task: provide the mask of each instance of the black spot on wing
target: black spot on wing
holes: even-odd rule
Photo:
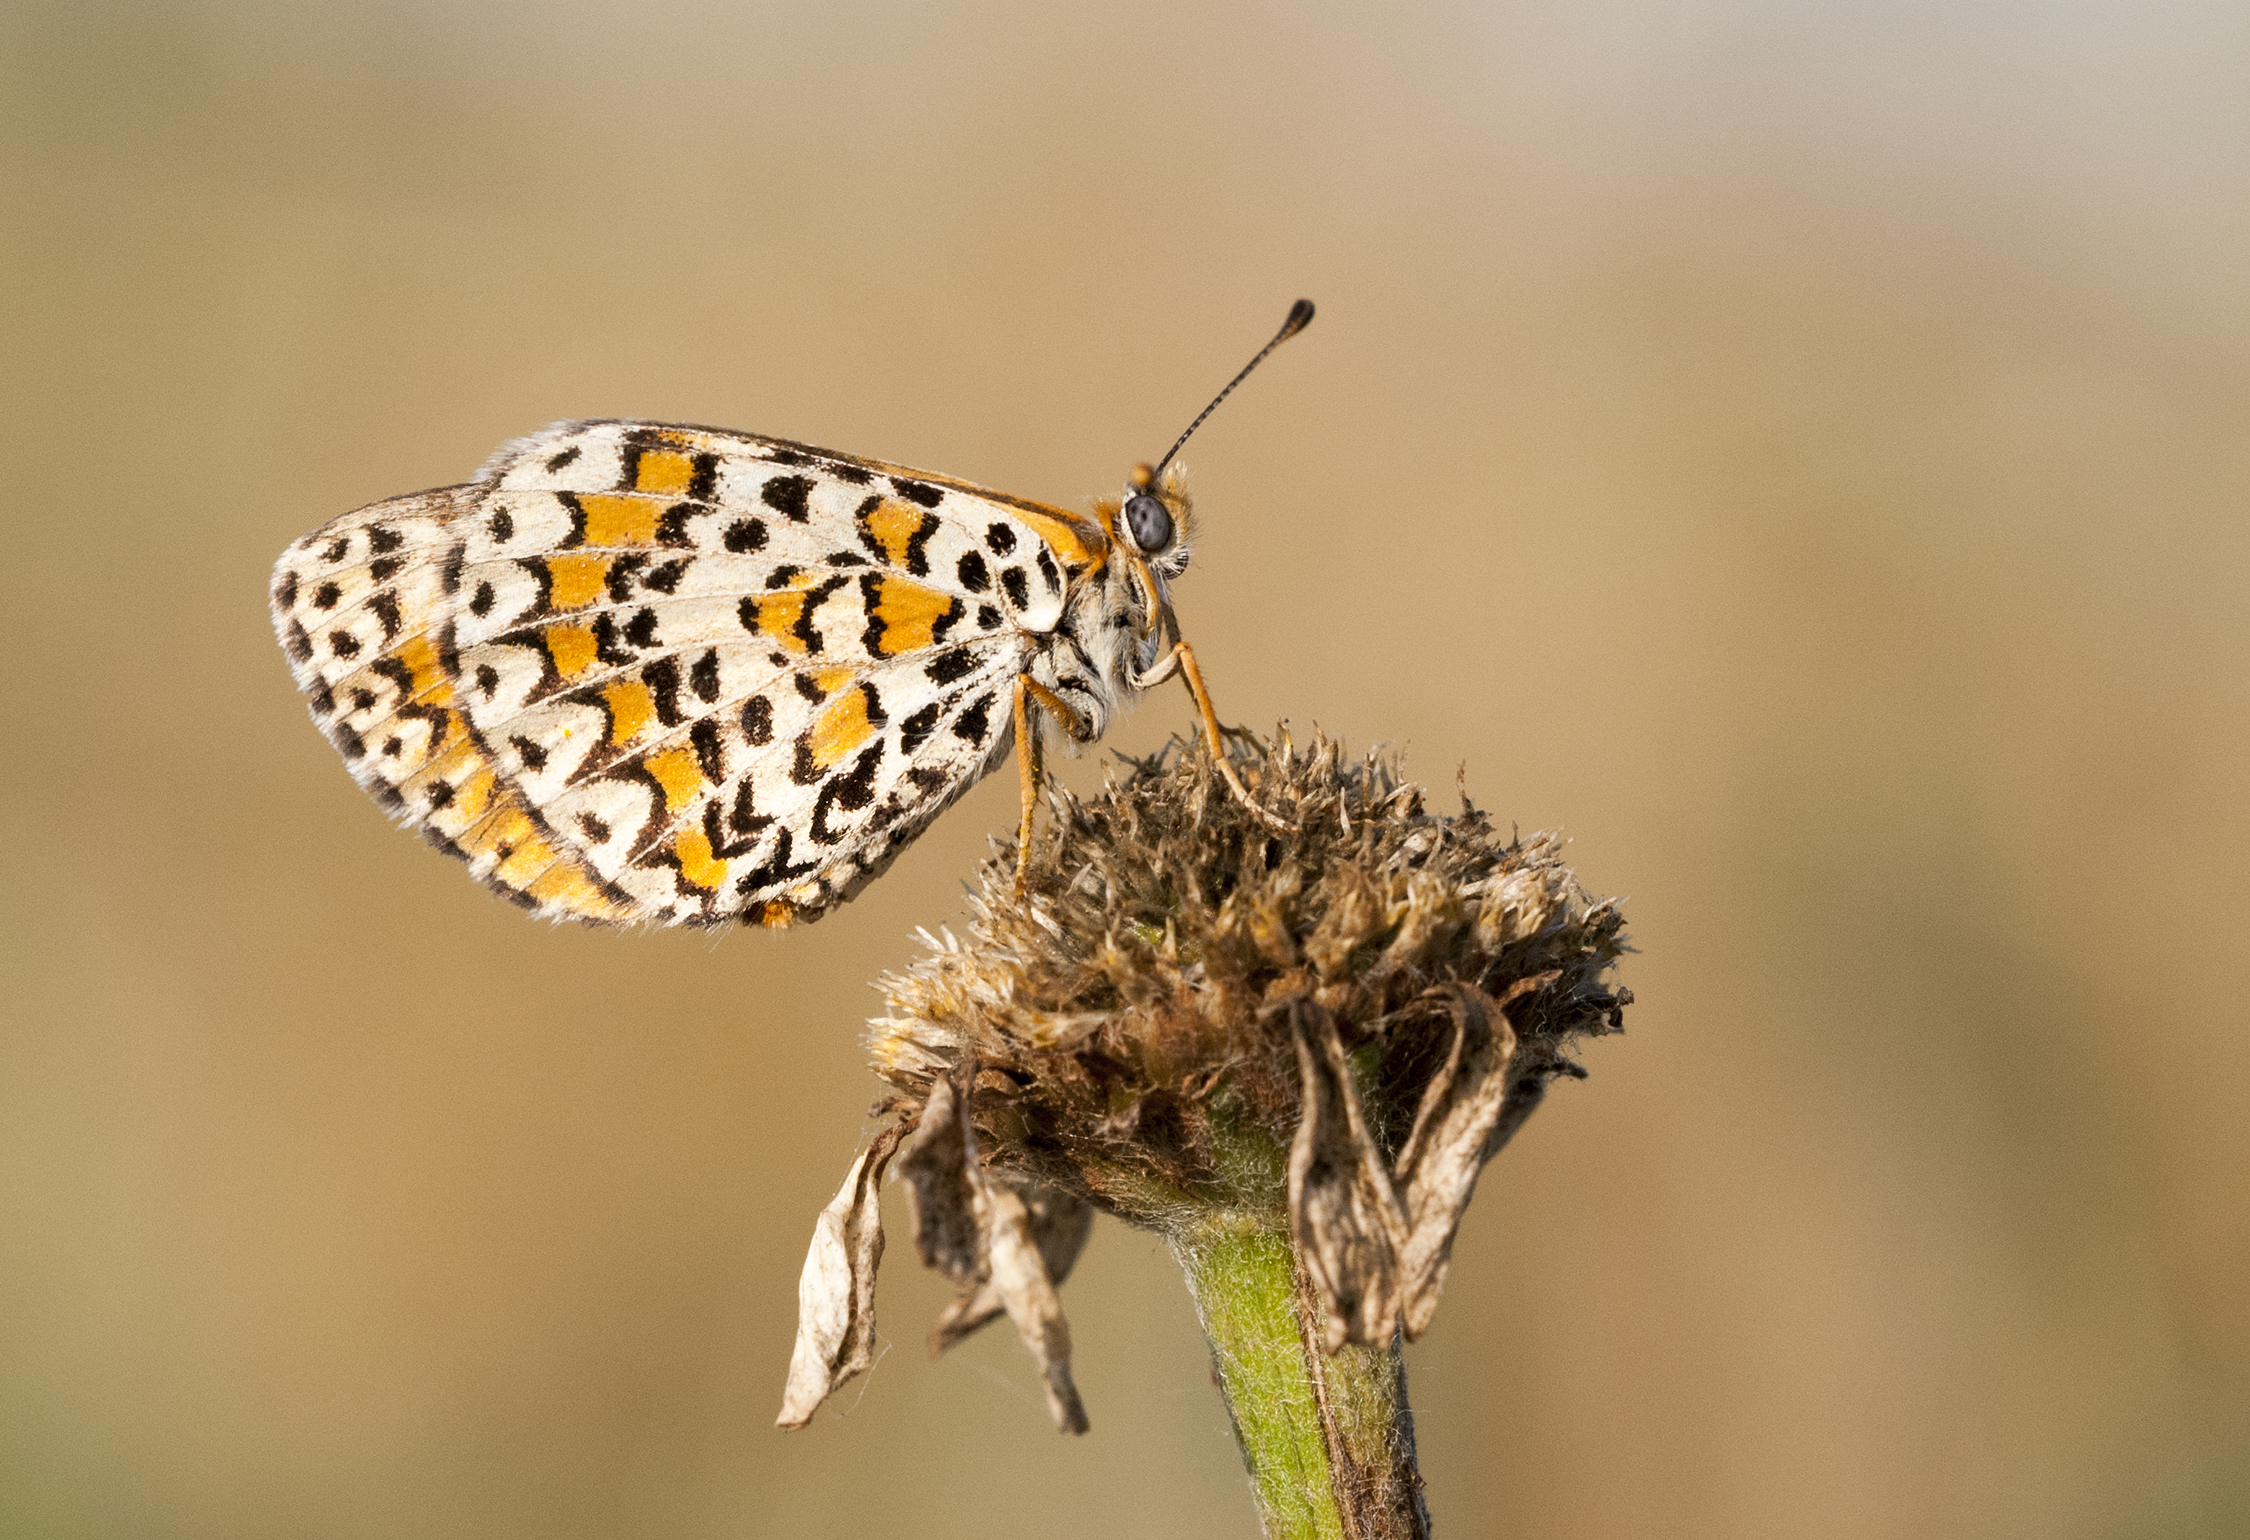
[[[275,581],[272,591],[272,601],[275,608],[285,611],[294,608],[299,588],[299,581],[295,571],[284,571]]]
[[[996,697],[988,692],[974,701],[957,718],[952,729],[955,736],[966,742],[982,744],[988,738],[990,730],[990,712]]]
[[[611,614],[603,613],[595,617],[591,627],[596,643],[596,655],[599,660],[615,667],[629,666],[637,660],[634,652],[621,644],[620,630]]]
[[[689,686],[699,700],[711,705],[717,701],[720,687],[718,654],[714,648],[707,649],[691,668],[689,674]]]
[[[659,545],[670,548],[691,547],[694,543],[687,528],[689,519],[703,510],[700,505],[690,502],[681,502],[668,507],[658,519],[655,531],[655,539]]]
[[[1017,543],[1017,537],[1013,526],[1004,523],[996,522],[988,526],[985,537],[986,546],[996,555],[1004,557],[1013,551]]]
[[[370,550],[373,555],[384,555],[394,552],[404,546],[405,537],[395,530],[381,526],[375,526],[370,529]]]
[[[621,605],[631,601],[633,577],[647,567],[649,559],[645,553],[634,553],[615,557],[610,559],[605,585],[611,603]],[[684,560],[672,564],[684,568]]]
[[[1007,596],[1019,611],[1029,607],[1028,575],[1019,565],[1005,568],[1001,576],[1002,586]]]
[[[829,815],[834,808],[858,812],[872,802],[875,775],[886,745],[878,738],[856,757],[849,772],[832,773],[823,784],[817,796],[809,830],[815,842],[832,845],[842,841],[847,831],[830,826]]]
[[[754,746],[762,746],[771,742],[773,737],[773,710],[771,700],[763,695],[753,695],[743,706],[741,716],[742,725],[747,741]]]
[[[491,515],[487,524],[488,534],[495,543],[503,544],[512,538],[515,530],[511,514],[505,509],[497,509]],[[579,514],[579,522],[583,522],[583,515]]]
[[[990,585],[990,574],[982,555],[972,549],[962,555],[957,565],[957,576],[962,586],[974,593],[986,592]]]
[[[546,470],[550,472],[558,472],[577,460],[582,452],[582,446],[572,445],[551,456],[544,462]]]
[[[696,752],[700,769],[708,780],[717,783],[724,780],[724,767],[722,739],[718,725],[713,719],[707,717],[697,721],[690,731],[690,742]]]
[[[736,519],[723,534],[723,543],[726,550],[735,554],[750,554],[764,547],[769,539],[767,525],[757,518]]]
[[[641,675],[642,682],[649,688],[659,721],[665,727],[675,727],[684,719],[680,704],[680,672],[677,658],[668,656],[652,662],[643,669]]]
[[[976,660],[968,646],[960,646],[942,653],[925,666],[925,673],[935,684],[950,684],[966,676],[976,669]]]
[[[932,621],[932,642],[942,643],[967,612],[960,598],[952,598],[946,611]]]
[[[794,522],[803,523],[809,520],[809,497],[813,484],[809,477],[798,475],[771,478],[760,489],[760,500]]]
[[[490,582],[480,582],[467,607],[474,616],[482,618],[490,612],[496,601],[496,592]]]
[[[1060,593],[1062,584],[1060,574],[1047,548],[1042,544],[1036,549],[1036,560],[1045,586],[1050,594]]]
[[[925,483],[892,475],[888,480],[900,496],[925,508],[935,508],[943,499],[943,489]]]
[[[527,737],[518,735],[510,737],[508,742],[518,753],[525,767],[534,773],[544,769],[548,761],[548,752],[544,747]]]
[[[931,702],[901,722],[900,743],[902,753],[910,757],[918,751],[934,730],[940,714],[940,703]]]
[[[413,673],[402,660],[395,657],[385,657],[372,664],[371,672],[389,681],[396,690],[402,703],[411,698],[413,685]]]
[[[369,570],[371,580],[378,584],[387,582],[405,567],[405,558],[393,556],[378,559],[372,563]]]
[[[332,581],[322,582],[314,591],[310,603],[317,609],[326,610],[334,608],[341,598],[341,586]]]

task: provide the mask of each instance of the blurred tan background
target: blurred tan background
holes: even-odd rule
[[[264,618],[267,566],[286,540],[360,502],[465,477],[498,442],[567,415],[640,415],[733,425],[918,464],[1075,507],[1165,444],[1303,292],[1321,312],[1192,446],[1205,534],[1180,604],[1226,716],[1406,744],[1417,772],[1530,827],[1566,827],[1588,886],[1629,896],[1637,1009],[1488,1174],[1413,1383],[1432,1507],[1450,1537],[2200,1537],[2250,1534],[2249,796],[2250,16],[2239,5],[1595,0],[1441,6],[567,3],[0,3],[6,769],[0,772],[0,1534],[45,1537],[1250,1536],[1255,1522],[1182,1284],[1157,1244],[1105,1221],[1066,1294],[1095,1432],[1050,1433],[1027,1357],[1001,1332],[933,1365],[920,1342],[946,1291],[893,1246],[876,1371],[803,1435],[773,1431],[804,1243],[864,1128],[866,983],[946,919],[1015,793],[988,784],[852,907],[785,938],[542,929],[383,820],[304,718]],[[1110,740],[1144,752],[1189,716],[1167,691]]]

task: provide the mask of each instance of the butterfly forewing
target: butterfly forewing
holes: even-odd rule
[[[301,687],[362,783],[508,895],[554,917],[681,922],[808,919],[850,895],[999,757],[1010,737],[1009,690],[1040,640],[1061,625],[1070,580],[1103,560],[1102,535],[1069,515],[924,473],[722,430],[603,421],[563,425],[505,447],[474,484],[362,509],[295,543],[276,569],[275,618]]]

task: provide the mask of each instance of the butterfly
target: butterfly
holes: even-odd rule
[[[1092,518],[901,466],[730,430],[625,420],[567,421],[501,447],[472,482],[390,499],[342,516],[287,547],[270,588],[275,629],[312,714],[362,787],[496,890],[542,917],[616,923],[804,923],[853,896],[948,806],[1015,752],[1022,786],[1018,881],[1028,859],[1045,723],[1083,744],[1100,737],[1121,705],[1177,674],[1192,692],[1217,771],[1246,806],[1257,807],[1222,751],[1216,712],[1171,607],[1170,585],[1189,565],[1193,513],[1176,452],[1253,367],[1313,318],[1300,300],[1285,324],[1155,465],[1136,468],[1121,498],[1097,502]]]

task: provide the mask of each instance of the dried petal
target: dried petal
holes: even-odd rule
[[[1090,1204],[1060,1189],[1023,1180],[1010,1181],[1025,1204],[1030,1230],[1048,1278],[1056,1287],[1066,1280],[1091,1232],[1094,1211]],[[967,1286],[941,1316],[929,1339],[932,1355],[940,1353],[999,1316],[1006,1310],[997,1283],[990,1277]]]
[[[904,1132],[894,1126],[883,1131],[854,1162],[840,1191],[819,1216],[799,1284],[799,1324],[778,1424],[786,1429],[805,1426],[823,1400],[872,1363],[874,1338],[873,1296],[884,1240],[880,1223],[879,1185]]]
[[[1031,1228],[1025,1202],[1011,1187],[987,1175],[978,1185],[978,1206],[984,1223],[991,1282],[1024,1343],[1040,1365],[1045,1380],[1049,1411],[1059,1432],[1085,1433],[1090,1425],[1071,1376],[1069,1328]]]
[[[962,1293],[941,1318],[931,1344],[936,1351],[1003,1310],[1042,1369],[1050,1412],[1059,1430],[1084,1433],[1089,1425],[1069,1370],[1070,1333],[1053,1285],[1072,1265],[1091,1225],[1091,1207],[1056,1193],[1051,1236],[1060,1268],[1050,1269],[1025,1198],[1005,1181],[981,1168],[965,1085],[973,1084],[975,1066],[970,1063],[937,1081],[898,1163],[909,1184],[917,1219],[916,1243],[925,1263],[963,1285]]]
[[[1407,1220],[1407,1235],[1398,1257],[1405,1332],[1410,1341],[1427,1329],[1438,1302],[1459,1222],[1467,1207],[1508,1094],[1508,1069],[1516,1047],[1514,1033],[1492,999],[1458,984],[1441,991],[1454,1016],[1454,1033],[1445,1064],[1424,1091],[1412,1133],[1398,1156],[1397,1179]],[[1509,999],[1553,977],[1548,975],[1511,986]]]
[[[1349,1340],[1387,1346],[1399,1311],[1397,1262],[1405,1240],[1406,1224],[1387,1167],[1369,1135],[1347,1059],[1328,1011],[1301,997],[1278,1007],[1293,1014],[1304,1110],[1290,1152],[1288,1179],[1292,1239],[1326,1308],[1326,1350],[1333,1353]]]
[[[916,1246],[925,1264],[957,1282],[973,1285],[985,1276],[975,1204],[976,1145],[966,1097],[958,1093],[952,1075],[936,1080],[920,1118],[898,1161],[900,1175],[908,1182],[916,1224]]]

